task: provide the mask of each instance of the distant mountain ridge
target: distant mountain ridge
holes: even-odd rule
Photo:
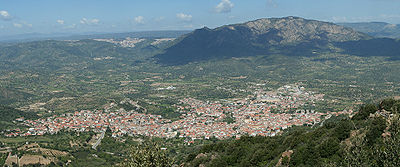
[[[357,31],[363,32],[375,37],[381,37],[396,38],[400,38],[400,25],[398,24],[391,24],[383,22],[362,22],[358,23],[337,23],[337,24],[355,29]]]
[[[243,24],[239,24],[230,26],[224,26],[215,30],[218,30],[227,27],[232,29],[236,26],[243,26],[249,28],[255,36],[272,33],[277,30],[276,36],[281,37],[281,41],[275,41],[281,44],[285,44],[304,41],[305,40],[327,40],[332,42],[336,42],[354,40],[366,39],[368,36],[364,34],[354,31],[348,28],[331,23],[318,21],[314,20],[309,20],[298,17],[287,17],[281,18],[259,19],[254,21],[250,21]],[[264,40],[268,40],[266,37]]]
[[[260,54],[266,54],[275,52],[288,51],[292,53],[308,52],[309,54],[312,50],[327,49],[329,43],[353,41],[373,39],[368,35],[349,28],[331,23],[305,19],[293,16],[281,18],[272,18],[260,19],[239,24],[228,25],[212,29],[206,28],[198,29],[184,36],[162,54],[155,56],[158,61],[164,64],[183,64],[195,61],[207,60],[215,58],[232,57],[248,56]]]

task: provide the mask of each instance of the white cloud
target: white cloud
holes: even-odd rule
[[[22,24],[18,23],[13,23],[13,26],[17,28],[22,28],[24,26]]]
[[[63,20],[57,20],[56,22],[62,25],[66,22]]]
[[[134,18],[134,21],[138,24],[144,24],[144,17],[142,16],[138,16]]]
[[[12,19],[13,17],[6,11],[0,11],[0,19],[3,20],[7,21]]]
[[[95,25],[99,24],[100,20],[98,19],[92,19],[82,18],[80,21],[81,24],[90,25]]]
[[[178,13],[177,15],[176,13],[176,17],[181,20],[184,21],[188,22],[192,21],[192,15],[182,13]]]
[[[231,11],[234,6],[234,4],[229,0],[221,0],[221,1],[215,8],[216,12],[221,13],[227,13],[231,12]]]

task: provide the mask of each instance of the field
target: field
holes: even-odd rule
[[[44,142],[49,142],[53,139],[51,139],[47,137],[40,136],[37,136],[33,137],[24,137],[12,138],[8,138],[2,137],[0,138],[0,142],[5,143],[19,144],[29,142],[39,142],[37,143]]]
[[[19,161],[20,161],[20,165],[22,166],[27,165],[34,164],[49,165],[51,162],[52,161],[48,159],[43,157],[44,156],[34,155],[25,155],[21,157]]]

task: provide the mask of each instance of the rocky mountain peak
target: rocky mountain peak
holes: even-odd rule
[[[290,16],[282,18],[265,18],[238,24],[227,25],[212,29],[205,27],[194,31],[184,36],[174,45],[167,49],[165,53],[155,56],[158,60],[166,64],[182,64],[194,61],[204,60],[227,57],[238,57],[245,56],[269,54],[273,52],[284,52],[287,54],[300,54],[304,55],[309,54],[316,50],[327,49],[328,44],[332,43],[370,39],[371,37],[365,34],[346,27],[331,23]]]
[[[288,43],[300,42],[304,40],[326,40],[330,42],[337,42],[358,40],[365,39],[369,38],[368,35],[355,31],[352,29],[341,26],[331,23],[313,20],[308,20],[303,18],[290,16],[291,17],[277,18],[265,18],[236,25],[239,26],[244,26],[248,28],[256,35],[261,35],[266,34],[272,31],[277,31],[277,36],[282,37],[282,41],[278,42],[281,44]]]

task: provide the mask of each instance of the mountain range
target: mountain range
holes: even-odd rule
[[[367,56],[386,56],[397,57],[400,53],[399,49],[400,43],[394,39],[387,39],[375,38],[365,33],[360,32],[348,27],[343,26],[332,23],[306,19],[298,17],[286,17],[282,18],[266,18],[239,24],[228,25],[212,29],[206,27],[196,30],[191,33],[185,35],[179,39],[163,53],[155,56],[159,63],[169,65],[177,65],[200,61],[224,58],[254,56],[254,55],[283,54],[293,56],[311,56],[316,53],[323,52],[340,52],[364,56],[360,53],[368,53]],[[388,48],[383,52],[376,53],[376,47],[372,46],[377,43]]]
[[[400,38],[400,25],[396,24],[391,24],[383,22],[361,22],[359,23],[338,23],[336,24],[352,28],[358,31],[363,32],[369,35],[376,37],[398,38]]]

